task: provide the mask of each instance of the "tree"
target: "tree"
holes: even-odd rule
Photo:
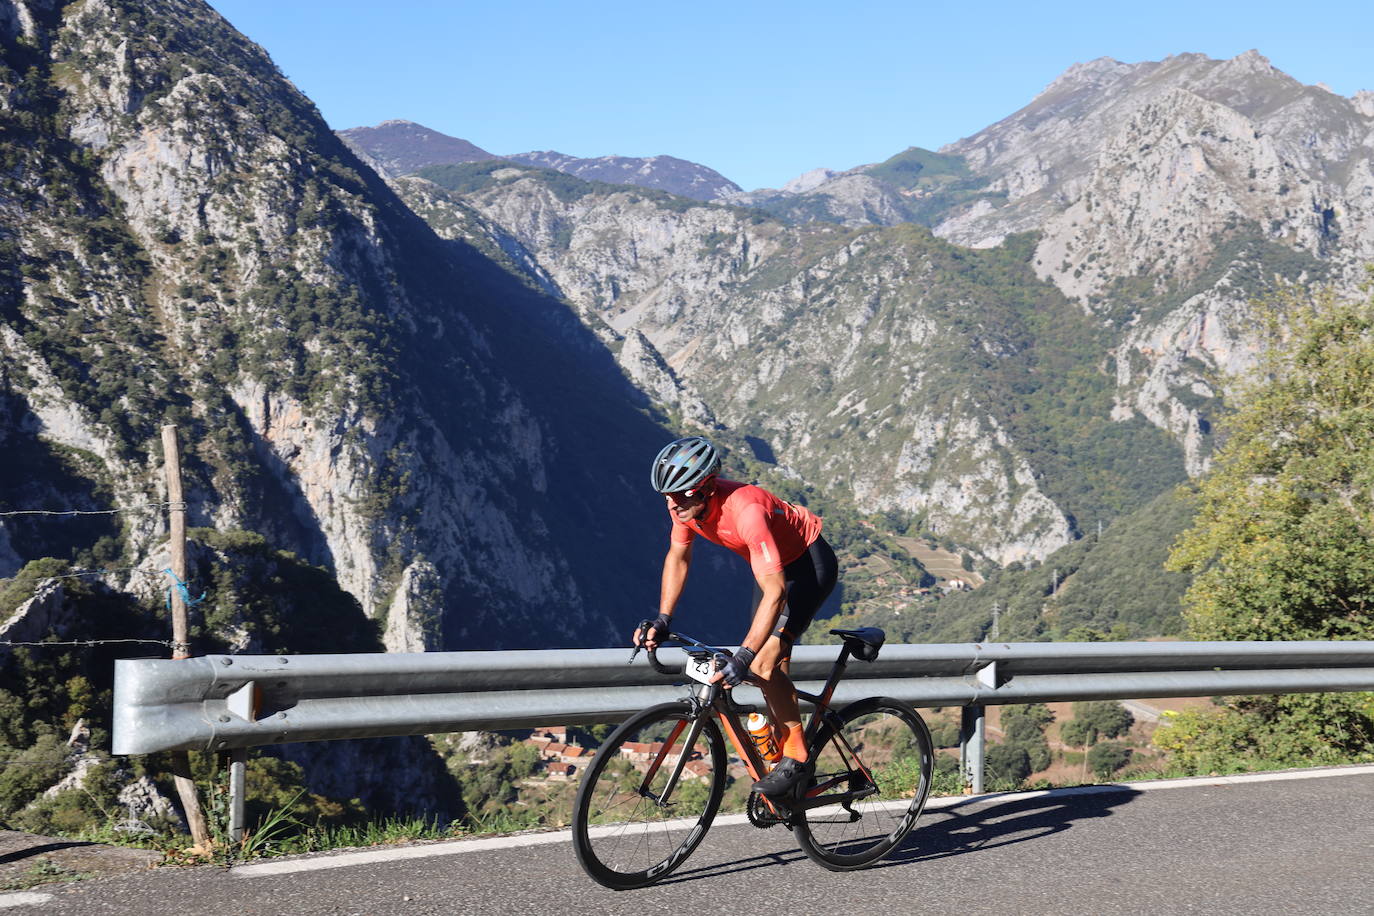
[[[1191,636],[1202,639],[1369,639],[1374,633],[1374,375],[1374,273],[1359,300],[1345,300],[1327,288],[1311,292],[1290,286],[1261,308],[1266,340],[1255,371],[1238,386],[1237,409],[1223,424],[1229,439],[1216,456],[1213,469],[1196,486],[1198,513],[1194,526],[1180,537],[1170,554],[1169,567],[1195,576],[1185,596],[1185,616]],[[1255,727],[1284,733],[1283,755],[1287,763],[1329,756],[1332,750],[1355,755],[1374,754],[1374,709],[1368,696],[1338,695],[1317,698],[1287,697],[1233,701],[1229,715],[1246,715]],[[1263,735],[1234,742],[1236,757],[1267,743]],[[1165,728],[1160,743],[1177,742],[1182,732]]]
[[[1103,742],[1093,746],[1087,753],[1087,763],[1098,778],[1107,778],[1125,766],[1130,759],[1132,752],[1128,746],[1118,742]]]
[[[1079,747],[1085,747],[1096,742],[1097,738],[1097,731],[1087,720],[1075,718],[1064,724],[1061,729],[1060,736],[1062,742],[1067,745]]]
[[[1091,733],[1088,744],[1095,740],[1097,735],[1113,738],[1123,736],[1135,722],[1132,714],[1116,701],[1079,701],[1074,704],[1074,722],[1083,722],[1083,726]]]
[[[1195,574],[1185,598],[1186,615],[1192,636],[1217,639],[1362,638],[1374,629],[1374,400],[1374,295],[1364,302],[1344,302],[1326,289],[1309,298],[1290,288],[1266,314],[1269,339],[1255,374],[1239,389],[1240,409],[1224,424],[1230,439],[1197,489],[1199,512],[1195,525],[1180,538],[1170,556],[1170,567]]]
[[[1027,750],[1019,745],[1011,744],[998,744],[989,748],[985,759],[988,776],[993,780],[1018,784],[1025,780],[1032,772],[1032,766]]]
[[[1002,709],[1001,724],[1008,746],[1020,748],[1026,753],[1031,771],[1036,772],[1047,768],[1051,762],[1051,753],[1044,734],[1046,727],[1055,720],[1052,711],[1044,704],[1009,705]]]

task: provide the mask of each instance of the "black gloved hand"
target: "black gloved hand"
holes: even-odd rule
[[[670,615],[660,612],[654,620],[649,625],[645,632],[646,641],[650,634],[653,634],[655,644],[669,638],[671,619]]]
[[[741,647],[735,652],[722,669],[723,680],[728,686],[733,687],[738,685],[746,679],[749,673],[749,668],[757,653],[747,648]]]

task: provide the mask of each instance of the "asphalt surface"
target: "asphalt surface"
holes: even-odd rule
[[[472,843],[461,853],[273,876],[257,876],[211,867],[170,869],[32,889],[47,900],[4,910],[19,914],[271,914],[628,913],[845,913],[1147,914],[1374,914],[1374,772],[1320,778],[1163,788],[1125,787],[962,799],[926,814],[917,829],[889,860],[865,871],[833,874],[806,860],[783,828],[718,825],[680,870],[655,888],[619,893],[600,888],[580,871],[565,835],[528,848],[482,849]]]

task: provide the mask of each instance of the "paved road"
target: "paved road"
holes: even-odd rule
[[[1135,786],[950,800],[924,816],[920,827],[888,862],[864,872],[835,874],[818,868],[801,854],[781,827],[762,832],[746,825],[717,825],[692,859],[664,884],[642,891],[615,893],[596,886],[579,871],[565,835],[543,835],[541,845],[492,850],[480,840],[442,844],[444,855],[272,876],[215,868],[173,869],[37,889],[50,899],[5,911],[40,916],[67,914],[355,914],[696,913],[850,913],[1143,914],[1374,914],[1374,766],[1314,778]]]

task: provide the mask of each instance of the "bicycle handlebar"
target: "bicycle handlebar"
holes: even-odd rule
[[[676,675],[681,673],[680,669],[668,666],[663,664],[657,659],[656,652],[656,648],[648,648],[646,652],[649,663],[658,673],[669,675]]]
[[[731,657],[734,653],[729,649],[709,645],[684,634],[669,632],[666,639],[682,643],[700,650],[706,651],[717,657]],[[634,646],[629,662],[632,663],[642,647],[646,650],[648,661],[655,671],[667,675],[677,675],[682,672],[679,668],[667,666],[658,660],[656,654],[656,648],[649,648],[641,646]],[[642,621],[639,628],[642,633],[651,625],[651,621]]]

